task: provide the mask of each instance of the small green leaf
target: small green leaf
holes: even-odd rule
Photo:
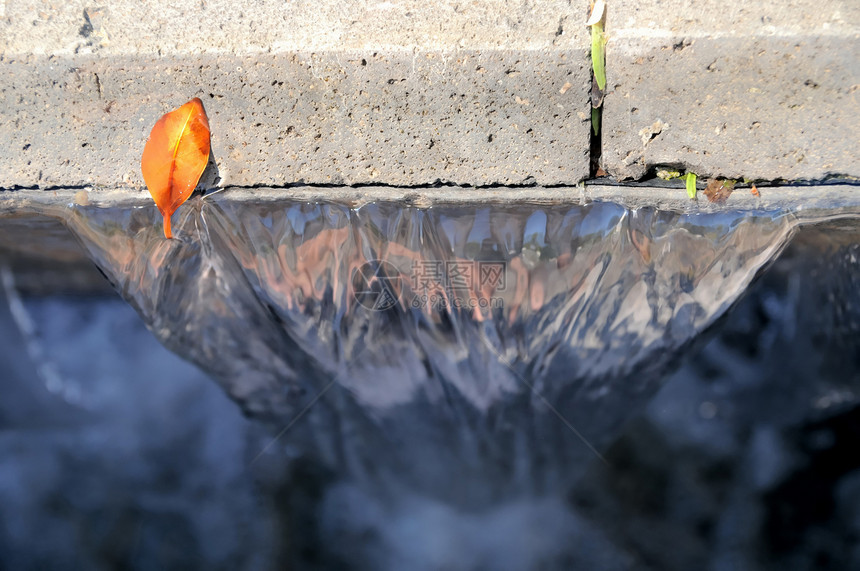
[[[599,109],[592,107],[591,112],[591,120],[593,131],[595,136],[597,136],[600,130],[600,116]]]
[[[693,173],[688,172],[686,175],[686,188],[688,196],[692,199],[695,199],[697,191],[696,186],[697,175]]]
[[[591,50],[591,54],[594,77],[599,89],[603,91],[606,85],[605,66],[605,36],[602,21],[591,25],[591,33],[592,39]]]

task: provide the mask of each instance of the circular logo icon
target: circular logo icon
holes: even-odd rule
[[[389,262],[378,260],[372,260],[365,263],[353,273],[352,279],[353,295],[359,304],[371,310],[380,311],[386,310],[394,306],[397,302],[399,293],[401,289],[401,275],[397,268]]]

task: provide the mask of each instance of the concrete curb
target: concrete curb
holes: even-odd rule
[[[860,175],[860,35],[860,3],[837,0],[800,0],[783,7],[766,3],[677,0],[667,5],[630,0],[611,0],[608,9],[607,92],[604,108],[603,166],[618,179],[641,178],[655,165],[669,165],[707,176],[761,180],[820,180],[830,175]]]
[[[287,3],[266,0],[246,9],[225,0],[188,0],[157,6],[121,0],[101,9],[74,2],[45,6],[41,0],[15,0],[0,15],[0,141],[0,188],[87,186],[144,188],[138,159],[156,118],[197,95],[205,101],[213,131],[213,151],[223,186],[285,186],[298,184],[424,186],[440,182],[463,186],[574,185],[589,176],[590,112],[590,37],[585,25],[589,2],[552,0],[527,6],[498,0],[420,2],[416,0]],[[860,58],[860,4],[846,0],[798,0],[783,8],[738,2],[674,0],[668,4],[614,0],[608,3],[607,89],[603,119],[603,167],[617,179],[638,179],[660,164],[711,176],[768,180],[822,180],[831,175],[860,177]]]
[[[747,211],[782,211],[826,216],[860,213],[860,187],[850,184],[772,186],[759,189],[759,196],[754,196],[748,188],[738,187],[723,204],[710,203],[701,191],[694,201],[688,197],[682,181],[674,181],[657,186],[635,185],[582,184],[571,187],[510,187],[476,188],[453,186],[423,188],[382,186],[332,187],[327,186],[263,187],[256,188],[230,187],[209,192],[204,197],[194,196],[186,205],[196,200],[224,200],[253,203],[275,201],[306,202],[328,202],[348,205],[355,208],[374,202],[394,202],[406,207],[425,208],[447,204],[585,204],[591,201],[606,201],[618,203],[632,209],[649,208],[686,212]],[[8,217],[25,211],[36,212],[46,208],[59,209],[88,205],[101,207],[156,208],[148,192],[130,188],[98,189],[74,189],[0,191],[0,216]]]
[[[0,61],[0,139],[5,141],[0,159],[0,187],[27,186],[120,185],[144,188],[138,161],[149,130],[160,115],[199,95],[210,117],[213,150],[224,185],[357,184],[378,182],[405,186],[448,182],[467,185],[508,184],[574,184],[588,176],[588,152],[590,71],[587,34],[583,26],[586,4],[551,1],[523,11],[499,0],[484,0],[461,6],[455,2],[324,2],[303,6],[268,1],[239,14],[233,3],[185,2],[162,13],[130,0],[113,3],[109,10],[70,6],[41,19],[37,1],[27,0],[8,10],[3,28],[8,40]]]

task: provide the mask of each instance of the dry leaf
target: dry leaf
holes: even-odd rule
[[[751,193],[753,196],[760,197],[760,193],[755,184],[753,184],[751,188]]]
[[[208,119],[200,99],[195,98],[179,108],[164,115],[155,124],[143,151],[141,167],[144,180],[159,210],[163,216],[165,237],[172,238],[170,218],[174,211],[190,196],[197,184],[208,162],[210,150],[210,132]]]
[[[586,26],[592,26],[596,24],[602,20],[604,12],[606,7],[605,0],[596,0],[593,7],[589,18],[586,23]]]
[[[727,180],[711,179],[704,191],[704,193],[708,200],[712,203],[722,204],[726,202],[733,190],[734,186],[734,181]]]

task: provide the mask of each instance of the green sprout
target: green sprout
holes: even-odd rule
[[[691,199],[695,199],[697,191],[696,187],[697,175],[693,173],[689,172],[686,175],[686,190],[688,195]]]
[[[591,50],[591,54],[594,77],[600,90],[603,91],[606,85],[605,66],[605,47],[606,41],[602,22],[597,22],[591,26],[591,35],[592,39]]]

